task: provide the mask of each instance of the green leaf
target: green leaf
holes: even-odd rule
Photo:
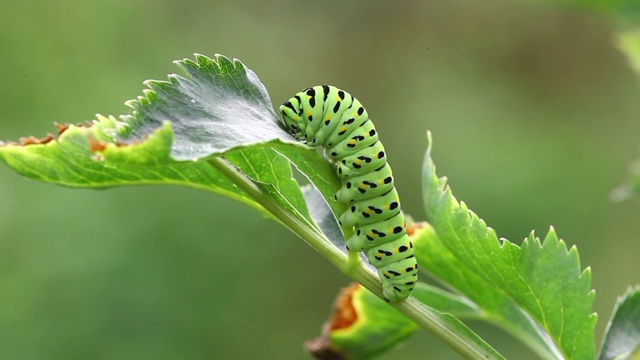
[[[629,359],[636,359],[640,353],[640,285],[634,288],[629,288],[624,295],[618,298],[611,317],[608,323],[600,353],[599,360]]]
[[[33,179],[71,187],[82,187],[101,188],[124,185],[173,184],[198,188],[233,198],[260,210],[269,215],[263,208],[225,176],[205,162],[174,162],[169,157],[173,135],[170,126],[166,124],[148,136],[145,141],[123,146],[107,144],[105,150],[98,154],[91,150],[92,139],[103,137],[105,126],[108,130],[116,122],[113,117],[107,118],[99,116],[91,127],[84,126],[80,127],[72,125],[62,132],[58,139],[44,144],[22,146],[14,145],[0,146],[0,158],[18,173]],[[235,159],[250,158],[253,166],[261,169],[260,173],[250,173],[259,181],[269,182],[276,178],[281,179],[274,183],[287,193],[291,202],[302,214],[306,214],[306,208],[297,184],[292,178],[288,162],[273,150],[265,149],[246,149],[230,155]]]
[[[412,295],[428,306],[442,313],[448,313],[460,319],[481,319],[483,315],[482,310],[473,303],[463,296],[455,294],[434,286],[419,281]]]
[[[98,116],[92,127],[70,125],[56,140],[43,144],[21,146],[17,145],[0,146],[0,158],[15,171],[32,179],[70,187],[88,187],[101,188],[122,185],[163,184],[180,184],[205,189],[230,196],[249,204],[254,204],[243,192],[238,189],[225,177],[218,174],[205,163],[175,163],[167,164],[166,158],[172,142],[173,133],[167,124],[148,136],[144,142],[128,146],[118,147],[114,145],[108,147],[101,156],[92,152],[90,141],[102,136],[105,126],[111,128],[116,122],[115,118]],[[124,156],[130,163],[118,160]],[[106,160],[105,157],[113,158],[117,161]],[[162,164],[156,167],[150,165],[155,163]]]
[[[247,68],[238,60],[231,60],[219,54],[213,59],[197,53],[195,61],[185,59],[175,62],[187,73],[189,79],[175,74],[169,75],[169,81],[150,80],[144,83],[151,89],[145,91],[145,95],[126,104],[135,110],[129,115],[121,117],[128,126],[120,127],[118,134],[122,141],[141,139],[154,131],[164,122],[170,122],[175,133],[171,156],[174,160],[196,160],[225,152],[240,146],[244,147],[277,139],[298,146],[302,146],[278,125],[279,121],[274,111],[267,91],[254,72]]]
[[[419,223],[412,238],[415,249],[415,254],[421,269],[427,269],[430,274],[438,279],[448,286],[452,286],[458,291],[466,295],[477,309],[475,317],[495,324],[518,338],[534,350],[544,359],[558,359],[562,358],[549,338],[525,311],[521,309],[518,304],[500,289],[474,272],[455,256],[444,244],[431,225],[427,223]],[[441,307],[426,303],[440,311]]]
[[[340,185],[333,168],[322,155],[292,137],[280,127],[278,117],[273,110],[269,95],[255,73],[238,61],[218,55],[213,59],[197,54],[195,61],[188,59],[175,62],[190,76],[169,75],[169,81],[147,81],[146,85],[151,89],[145,91],[145,96],[126,103],[135,110],[130,115],[122,117],[125,124],[117,128],[118,139],[125,142],[138,141],[148,135],[165,122],[170,123],[175,133],[170,155],[174,160],[201,160],[215,155],[228,154],[247,148],[256,149],[260,147],[274,151],[290,160],[321,192],[329,201],[330,207],[337,213],[344,211],[344,205],[338,203],[331,198]],[[266,182],[279,178],[266,179],[251,174],[250,163],[245,161],[243,171],[256,180]],[[300,197],[296,190],[293,204],[302,214],[307,212],[299,203]],[[289,172],[284,169],[275,169],[272,173]],[[287,189],[294,191],[295,184],[290,183]],[[233,162],[243,160],[234,157]],[[278,164],[288,168],[288,164]]]
[[[256,182],[268,183],[274,186],[274,200],[289,204],[291,211],[311,221],[297,182],[293,179],[289,162],[266,143],[270,141],[286,152],[292,147],[310,152],[278,127],[278,122],[265,89],[253,72],[245,68],[242,63],[219,56],[213,60],[197,54],[196,62],[185,60],[178,62],[192,78],[188,79],[175,75],[170,76],[170,81],[150,81],[146,83],[154,90],[145,90],[145,96],[129,103],[135,110],[118,122],[115,117],[100,116],[89,126],[71,126],[61,129],[59,138],[22,146],[10,143],[0,147],[0,158],[16,171],[33,179],[74,187],[106,187],[122,185],[159,184],[177,184],[204,189],[239,200],[268,214],[250,197],[206,160],[214,156],[224,155]],[[248,141],[257,145],[248,149]]]
[[[492,287],[502,292],[535,319],[550,336],[567,359],[594,359],[595,348],[593,331],[596,317],[591,311],[595,293],[590,288],[590,269],[581,271],[576,247],[567,250],[565,243],[556,237],[552,228],[542,242],[531,234],[520,247],[504,239],[499,240],[494,231],[489,227],[463,204],[457,201],[446,184],[446,179],[437,177],[431,157],[431,143],[426,154],[423,180],[426,208],[429,220],[444,245],[457,260],[461,268],[460,281],[451,278],[449,284],[471,298],[476,299],[486,297],[483,302],[489,303],[493,301],[492,294],[472,293],[469,288],[466,277],[474,273]],[[436,271],[435,267],[427,270]]]
[[[309,185],[302,186],[302,192],[306,202],[310,210],[310,215],[325,236],[334,245],[342,251],[346,252],[345,242],[340,228],[334,215],[329,207],[325,198],[316,187]]]

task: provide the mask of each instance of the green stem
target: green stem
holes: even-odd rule
[[[258,184],[241,171],[229,161],[222,157],[218,157],[208,160],[209,163],[232,181],[286,227],[298,235],[310,245],[337,266],[343,272],[347,270],[347,256],[325,239],[323,234],[314,226],[302,217],[297,217],[272,199],[272,195],[266,192],[257,185]]]
[[[380,297],[382,293],[381,285],[377,276],[362,266],[354,268],[347,255],[334,246],[315,226],[302,218],[294,215],[273,200],[272,196],[259,187],[254,181],[223,157],[209,159],[208,163],[225,175],[250,196],[284,225],[299,236],[324,256],[343,272]],[[415,298],[411,297],[403,301],[390,304],[426,330],[433,334],[466,359],[473,360],[481,359],[488,360],[495,360],[504,359],[496,352],[489,352],[479,344],[468,340],[469,338],[454,331],[447,321],[447,315],[440,314],[423,304]]]

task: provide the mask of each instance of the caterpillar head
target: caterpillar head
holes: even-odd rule
[[[291,99],[282,105],[279,109],[282,115],[283,122],[284,126],[288,132],[298,140],[304,140],[304,131],[306,127],[306,123],[300,115],[299,103],[295,99]]]

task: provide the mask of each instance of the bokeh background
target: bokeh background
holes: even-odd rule
[[[640,200],[612,203],[608,194],[626,178],[628,165],[638,154],[640,140],[640,83],[613,44],[614,27],[609,19],[593,13],[532,2],[487,0],[381,1],[158,1],[0,1],[0,139],[7,140],[54,131],[52,123],[91,120],[95,113],[118,115],[129,111],[122,103],[140,94],[146,79],[164,79],[168,73],[180,72],[170,61],[199,53],[239,58],[259,75],[277,106],[303,87],[324,83],[335,84],[353,93],[364,103],[378,128],[390,158],[405,211],[423,220],[420,178],[428,128],[433,132],[435,161],[440,175],[448,176],[453,192],[502,236],[518,243],[532,230],[542,237],[552,224],[566,243],[579,249],[583,267],[591,266],[599,319],[595,333],[599,341],[616,298],[630,285],[640,283]],[[248,207],[216,195],[174,186],[126,187],[103,190],[71,189],[25,180],[0,163],[0,359],[307,359],[302,342],[319,334],[336,292],[349,280],[294,235]],[[460,357],[425,332],[418,332],[404,347],[381,358],[456,359]],[[537,359],[528,350],[498,329],[474,322],[470,325],[509,359]]]

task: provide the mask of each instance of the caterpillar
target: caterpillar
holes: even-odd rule
[[[336,201],[346,204],[348,208],[338,219],[341,225],[354,228],[354,235],[345,241],[347,250],[353,252],[362,251],[377,270],[382,283],[384,299],[389,302],[399,301],[409,296],[417,281],[418,266],[414,254],[413,245],[406,232],[406,224],[390,167],[382,144],[374,126],[362,104],[350,94],[333,86],[323,85],[308,88],[298,93],[280,107],[284,126],[294,138],[312,147],[323,147],[326,156],[334,163],[342,184],[335,196]]]

